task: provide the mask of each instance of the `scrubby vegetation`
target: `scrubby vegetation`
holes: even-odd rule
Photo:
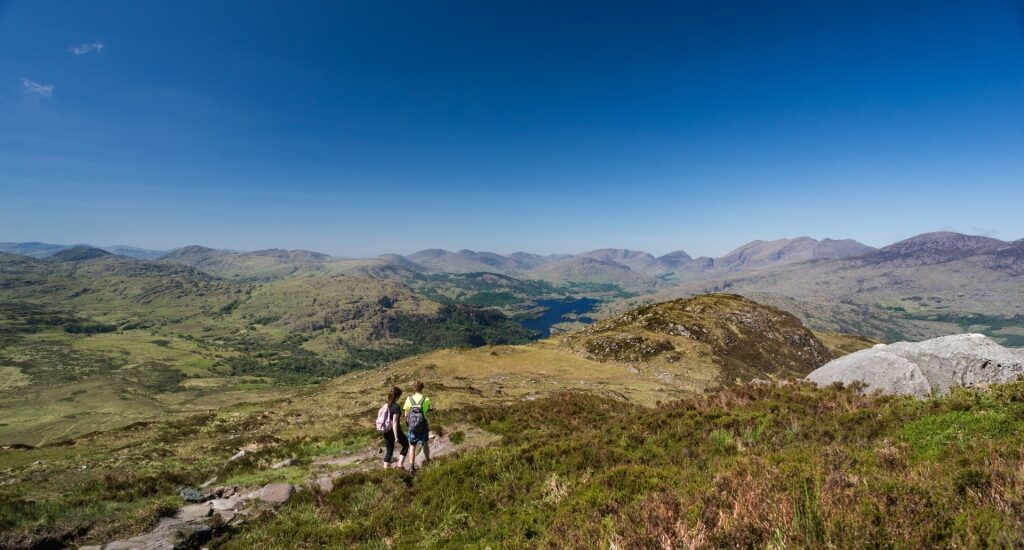
[[[211,547],[472,547],[513,548],[560,547],[1013,547],[1024,543],[1024,381],[979,392],[961,390],[930,400],[864,395],[856,388],[818,388],[801,383],[747,384],[683,400],[663,389],[664,402],[648,407],[589,392],[551,394],[532,401],[497,397],[462,379],[447,379],[457,386],[430,385],[437,404],[432,426],[461,441],[468,432],[493,434],[493,444],[440,460],[413,477],[394,471],[356,472],[337,479],[333,493],[300,493],[279,512],[241,527],[218,530]],[[313,476],[315,457],[377,447],[378,440],[369,427],[382,377],[404,386],[417,371],[363,371],[279,401],[231,407],[169,422],[143,423],[38,448],[20,446],[0,450],[0,547],[85,544],[141,532],[182,503],[177,490],[216,477],[218,484],[259,484],[277,480],[297,482]],[[294,467],[271,470],[269,466],[286,457],[298,460]],[[250,449],[244,459],[228,461],[239,449]]]
[[[217,478],[217,484],[307,480],[317,457],[357,449],[372,456],[377,439],[368,424],[387,386],[425,379],[435,399],[434,430],[454,426],[451,441],[484,435],[491,445],[440,460],[413,478],[396,472],[361,472],[342,477],[331,494],[303,493],[276,515],[263,517],[239,531],[218,527],[212,546],[231,547],[654,547],[963,547],[1024,545],[1024,382],[928,400],[861,395],[856,388],[814,388],[799,384],[732,384],[802,375],[833,356],[870,346],[872,341],[841,334],[815,335],[789,314],[734,295],[713,295],[643,307],[579,333],[520,347],[531,335],[504,312],[470,305],[512,308],[531,304],[539,296],[599,291],[615,296],[618,287],[543,283],[490,274],[440,275],[409,282],[376,280],[322,266],[238,282],[175,265],[101,257],[71,265],[0,256],[0,445],[0,510],[0,547],[40,547],[92,543],[148,529],[182,503],[177,489]],[[931,321],[1012,330],[1014,324],[999,317],[933,317]],[[893,314],[923,314],[910,300]],[[273,471],[269,465],[289,457],[296,464]],[[249,454],[228,462],[242,448]]]
[[[564,339],[568,347],[598,361],[618,361],[678,364],[706,364],[719,371],[722,382],[748,381],[754,378],[780,378],[805,375],[834,357],[833,352],[794,316],[781,310],[752,301],[739,295],[719,293],[669,301],[641,307],[597,323]]]
[[[155,417],[184,414],[241,401],[255,401],[282,394],[281,386],[310,384],[438,348],[526,342],[533,334],[501,311],[428,301],[398,280],[351,273],[300,270],[291,275],[241,281],[221,278],[173,263],[131,260],[106,254],[64,262],[0,253],[0,439],[0,443],[41,443]],[[277,265],[278,250],[254,257]]]
[[[303,348],[302,344],[309,338],[296,334],[280,343],[269,345],[264,343],[240,348],[247,353],[230,360],[231,372],[237,375],[265,376],[284,383],[305,383],[316,382],[357,370],[373,367],[413,355],[436,349],[524,343],[528,341],[532,333],[499,312],[456,305],[444,305],[436,315],[425,316],[395,315],[385,327],[389,334],[402,343],[387,347],[371,348],[347,347],[347,355],[341,359],[324,358]]]
[[[564,394],[540,401],[505,407],[473,407],[456,415],[504,437],[503,443],[439,462],[413,478],[385,471],[348,476],[328,495],[302,495],[280,514],[221,542],[228,548],[305,546],[356,547],[616,547],[620,548],[753,547],[1012,547],[1024,544],[1024,383],[1014,383],[980,393],[959,390],[946,397],[924,401],[908,398],[863,396],[854,388],[815,389],[804,385],[746,385],[699,398],[648,409],[583,394]]]

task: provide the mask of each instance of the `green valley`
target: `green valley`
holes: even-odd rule
[[[0,547],[38,548],[175,536],[179,547],[353,546],[459,545],[518,547],[648,547],[672,539],[692,547],[836,545],[839,540],[949,546],[1014,542],[1021,494],[1012,475],[1020,461],[1011,442],[1023,429],[1013,421],[1019,384],[925,400],[859,394],[858,386],[815,388],[797,380],[831,360],[886,341],[963,330],[985,331],[1010,343],[1017,341],[1015,259],[1002,248],[937,260],[828,243],[823,251],[803,241],[782,244],[793,258],[773,263],[769,242],[718,267],[678,252],[663,258],[610,248],[575,257],[444,253],[380,258],[348,261],[306,251],[229,252],[190,246],[155,260],[129,258],[86,247],[68,247],[42,259],[0,252],[0,499]],[[378,470],[378,440],[368,423],[386,388],[424,380],[434,401],[438,462],[415,476]],[[274,485],[307,488],[283,505],[244,505],[186,521],[181,490],[211,486],[231,502]],[[543,303],[599,303],[598,312],[565,316],[543,340],[521,323],[542,314]],[[369,508],[387,492],[414,504],[409,522],[380,529],[383,518]],[[938,510],[912,529],[904,521],[922,502]],[[966,279],[964,261],[979,270],[970,294],[953,290]],[[891,270],[881,285],[866,285],[880,265]],[[973,452],[998,459],[972,467]],[[936,474],[954,481],[939,486],[926,480]],[[876,489],[903,483],[910,493]],[[463,267],[443,271],[445,258]],[[808,253],[842,257],[806,260]]]

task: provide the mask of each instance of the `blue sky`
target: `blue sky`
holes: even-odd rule
[[[608,246],[717,256],[748,240],[801,236],[855,238],[876,247],[924,231],[949,229],[1019,240],[1024,234],[1024,9],[1020,2],[505,2],[66,2],[0,0],[0,241],[85,242],[167,248],[193,243],[230,248],[310,248],[348,257],[438,247],[500,251],[573,252]]]

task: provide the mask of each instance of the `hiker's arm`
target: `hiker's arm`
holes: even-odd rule
[[[396,413],[392,415],[392,429],[394,436],[397,442],[398,436],[398,427],[399,419],[400,415]]]

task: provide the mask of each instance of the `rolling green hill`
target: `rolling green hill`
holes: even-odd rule
[[[525,342],[532,334],[500,312],[456,304],[441,304],[418,295],[396,279],[328,272],[283,277],[260,283],[222,279],[176,263],[134,260],[91,249],[71,248],[45,260],[0,253],[0,405],[0,443],[40,443],[156,417],[181,414],[280,395],[282,385],[311,383],[437,348]]]
[[[302,250],[288,250],[272,249],[248,252],[238,252],[213,249],[196,245],[191,245],[171,251],[162,257],[159,261],[189,266],[215,276],[252,281],[265,281],[283,277],[302,271],[320,271],[332,258],[325,254]]]
[[[791,376],[801,377],[834,358],[832,352],[794,316],[783,311],[762,305],[737,295],[711,294],[645,306],[595,324],[565,337],[564,342],[572,350],[597,361],[616,361],[639,362],[664,368],[679,367],[692,369],[698,365],[707,372],[703,375],[726,383],[748,381],[755,378],[779,379]]]

